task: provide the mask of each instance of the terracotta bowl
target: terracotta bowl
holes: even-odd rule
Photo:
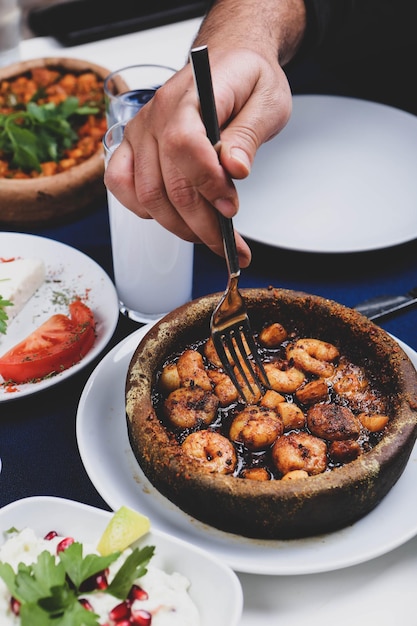
[[[198,299],[172,312],[155,325],[140,342],[130,363],[126,383],[126,405],[128,432],[133,451],[142,469],[156,489],[188,514],[223,531],[256,538],[284,539],[305,537],[330,532],[352,524],[376,507],[400,477],[410,456],[417,434],[417,374],[407,355],[387,333],[355,311],[329,300],[297,292],[270,288],[263,290],[243,290],[253,328],[259,330],[267,323],[278,321],[289,328],[295,327],[305,335],[333,343],[354,362],[365,368],[366,373],[376,381],[381,392],[391,398],[392,415],[383,438],[372,449],[346,465],[297,481],[270,480],[262,482],[200,471],[198,462],[186,456],[158,418],[153,407],[152,396],[156,374],[168,357],[197,340],[209,337],[209,317],[221,294],[216,294]]]
[[[46,223],[57,223],[67,220],[95,203],[106,198],[105,188],[103,180],[104,172],[104,158],[103,149],[101,145],[95,154],[85,161],[63,172],[50,176],[26,179],[16,179],[0,178],[0,223],[27,226]],[[107,68],[83,60],[57,57],[35,59],[17,63],[0,69],[0,83],[25,73],[34,68],[43,67],[73,72],[78,74],[87,70],[95,72],[100,79],[104,79],[110,72]]]

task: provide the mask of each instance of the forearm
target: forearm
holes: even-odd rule
[[[276,57],[282,66],[291,60],[298,50],[302,42],[306,26],[306,13],[304,0],[263,0],[259,3],[252,0],[217,0],[204,20],[195,41],[195,45],[209,45],[217,50],[242,47],[252,49],[267,58]]]

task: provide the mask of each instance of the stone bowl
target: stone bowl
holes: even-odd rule
[[[21,179],[0,177],[0,223],[18,226],[27,226],[60,223],[71,219],[101,201],[105,202],[106,194],[103,180],[104,174],[104,157],[103,148],[101,142],[95,153],[87,159],[65,171],[48,176]],[[88,71],[94,72],[101,81],[110,73],[108,69],[84,60],[60,57],[48,57],[19,62],[0,69],[0,87],[3,82],[25,74],[35,68],[47,68],[66,73],[70,72],[78,74]],[[104,115],[104,91],[103,93],[103,117]]]
[[[392,412],[385,434],[373,448],[349,463],[326,472],[296,481],[272,480],[261,482],[220,474],[201,472],[198,461],[186,456],[156,414],[152,397],[157,373],[169,356],[194,342],[208,337],[211,314],[221,294],[216,294],[194,300],[169,314],[151,328],[139,344],[130,362],[126,382],[126,409],[128,433],[132,449],[141,468],[155,488],[187,514],[220,530],[248,537],[264,539],[284,539],[299,538],[332,532],[352,524],[374,509],[398,480],[405,468],[417,437],[417,374],[409,358],[394,339],[383,330],[355,311],[330,300],[299,292],[270,288],[266,289],[243,289],[253,329],[259,331],[266,322],[278,321],[290,328],[295,326],[303,334],[333,343],[354,362],[365,368],[366,373],[376,381],[381,393],[390,397]]]

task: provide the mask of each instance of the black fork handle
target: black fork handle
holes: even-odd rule
[[[207,46],[201,46],[191,50],[190,57],[192,66],[200,104],[201,116],[206,130],[207,136],[215,149],[219,152],[220,144],[220,132],[214,96]],[[220,213],[218,214],[228,268],[230,276],[240,276],[240,270],[235,238],[233,223],[232,218],[227,218]]]

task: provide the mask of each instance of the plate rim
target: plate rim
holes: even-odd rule
[[[328,559],[321,563],[317,557],[320,547],[327,546],[330,551],[335,543],[349,543],[349,533],[360,534],[363,527],[368,525],[375,516],[390,510],[389,503],[399,491],[399,485],[403,484],[407,468],[399,480],[376,508],[363,518],[351,526],[329,534],[305,539],[285,541],[255,540],[236,536],[207,526],[182,511],[156,491],[140,469],[130,447],[126,432],[122,435],[127,445],[122,451],[122,459],[126,465],[131,462],[135,464],[136,474],[130,477],[135,485],[135,501],[143,503],[143,496],[156,497],[151,503],[152,511],[160,512],[159,500],[171,508],[180,518],[181,526],[185,519],[189,523],[188,541],[200,541],[192,533],[206,530],[212,547],[235,571],[251,574],[278,575],[302,575],[332,571],[359,564],[390,552],[417,534],[417,504],[414,523],[407,526],[407,530],[387,541],[384,534],[385,545],[365,550],[362,545],[357,552],[351,550],[348,557]],[[114,509],[123,504],[109,495],[107,482],[96,479],[96,471],[91,464],[91,450],[86,438],[87,431],[92,436],[91,426],[88,422],[86,407],[103,372],[112,364],[112,377],[116,377],[113,358],[119,355],[118,362],[121,368],[122,359],[130,359],[137,344],[153,324],[141,328],[126,337],[109,352],[96,367],[90,376],[80,396],[76,419],[76,438],[82,462],[89,477],[97,490],[110,507]],[[290,544],[297,549],[309,549],[310,561],[305,560],[291,564],[262,561],[262,550],[267,553],[271,548],[281,549],[281,555]],[[155,526],[164,529],[165,525],[169,527],[169,532],[179,533],[180,538],[185,532],[179,525],[177,519],[169,520],[163,515],[161,519],[150,519]],[[394,337],[408,355],[412,354],[416,360],[412,363],[417,367],[417,353],[405,343]],[[256,559],[251,555],[247,558],[244,553],[245,544],[260,549]],[[121,416],[116,415],[116,409],[112,406],[109,419],[117,421]],[[233,541],[236,545],[232,558],[223,545],[228,545],[230,552]],[[410,457],[407,470],[411,471],[413,459]],[[412,454],[417,455],[417,442]]]
[[[291,131],[291,123],[299,105],[303,106],[311,102],[328,106],[342,107],[349,104],[380,113],[389,117],[387,128],[391,126],[393,120],[391,118],[408,121],[417,128],[417,121],[416,116],[404,110],[382,103],[364,99],[333,94],[294,94],[293,99],[293,111],[288,123],[275,138],[260,146],[253,165],[251,175],[242,181],[237,181],[237,185],[242,207],[244,203],[245,186],[254,181],[262,153],[268,151],[271,143],[279,141],[279,135]],[[285,250],[309,253],[338,254],[355,253],[375,251],[407,243],[417,238],[417,224],[415,231],[408,229],[400,235],[392,238],[392,229],[389,230],[390,236],[389,241],[380,241],[367,245],[357,245],[330,246],[326,247],[314,245],[308,246],[291,243],[291,236],[276,240],[273,228],[268,229],[269,236],[265,237],[263,233],[256,234],[256,223],[259,219],[259,212],[256,213],[256,220],[244,220],[242,210],[235,216],[236,228],[244,238],[273,247]],[[314,236],[310,239],[314,241]]]
[[[2,383],[0,383],[0,404],[15,401],[43,391],[62,382],[80,371],[101,355],[113,336],[119,319],[119,302],[115,286],[109,275],[99,263],[82,251],[70,245],[55,239],[34,234],[11,231],[0,231],[0,246],[3,240],[11,242],[14,240],[38,242],[51,248],[64,249],[68,255],[72,255],[77,261],[81,262],[94,270],[103,282],[106,289],[106,308],[103,315],[104,331],[102,335],[83,359],[66,370],[36,383],[27,383],[13,386],[13,392],[4,392]],[[22,256],[20,252],[15,256]]]

